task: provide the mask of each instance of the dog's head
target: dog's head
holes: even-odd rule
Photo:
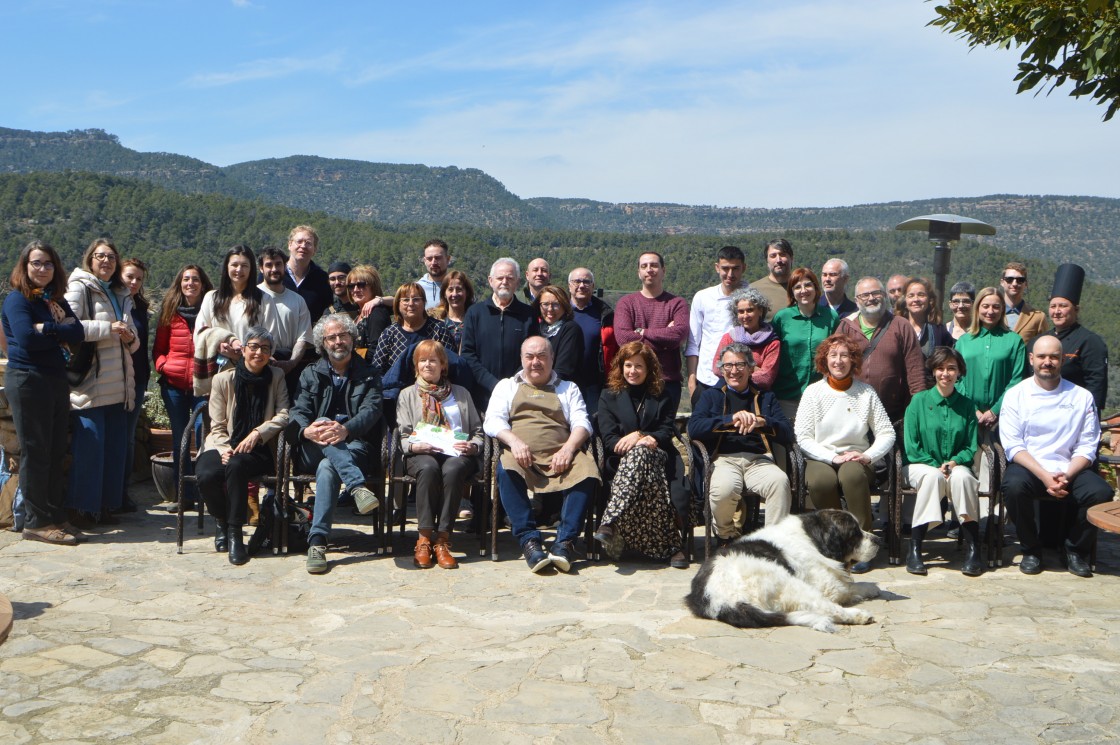
[[[825,509],[800,515],[805,532],[815,545],[821,554],[836,561],[847,564],[851,562],[867,562],[874,558],[882,541],[877,537],[862,530],[856,518],[847,511],[831,509]]]

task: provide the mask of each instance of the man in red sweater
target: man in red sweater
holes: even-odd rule
[[[666,391],[674,402],[674,407],[679,405],[682,386],[681,346],[689,337],[689,306],[687,301],[664,290],[665,264],[663,256],[656,252],[646,252],[639,256],[638,276],[642,284],[641,290],[622,297],[615,308],[615,336],[620,346],[640,339],[652,348],[662,367]]]

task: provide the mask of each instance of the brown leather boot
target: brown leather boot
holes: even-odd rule
[[[422,533],[419,536],[414,549],[414,564],[417,568],[425,569],[433,567],[433,557],[432,544],[429,536]]]
[[[449,533],[445,532],[440,532],[434,545],[434,550],[435,558],[439,566],[444,569],[453,569],[458,568],[458,563],[451,553],[451,545],[449,539]]]

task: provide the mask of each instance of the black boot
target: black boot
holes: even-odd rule
[[[927,575],[927,569],[922,559],[922,543],[929,524],[911,526],[910,547],[906,562],[906,571],[909,573],[922,576]]]
[[[228,525],[220,521],[216,521],[216,528],[214,542],[215,551],[221,553],[228,551]]]
[[[970,521],[961,524],[961,531],[966,547],[966,555],[961,572],[967,576],[980,576],[984,569],[981,557],[979,526],[976,521]]]
[[[249,556],[244,541],[242,526],[238,526],[230,525],[228,530],[229,544],[228,554],[230,563],[236,565],[243,565],[249,561]]]

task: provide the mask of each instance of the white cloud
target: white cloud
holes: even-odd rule
[[[342,53],[334,52],[319,57],[309,58],[287,57],[255,60],[238,65],[235,69],[227,72],[199,73],[192,76],[185,81],[186,86],[194,88],[209,88],[284,77],[303,72],[334,72],[339,69],[342,59]]]

